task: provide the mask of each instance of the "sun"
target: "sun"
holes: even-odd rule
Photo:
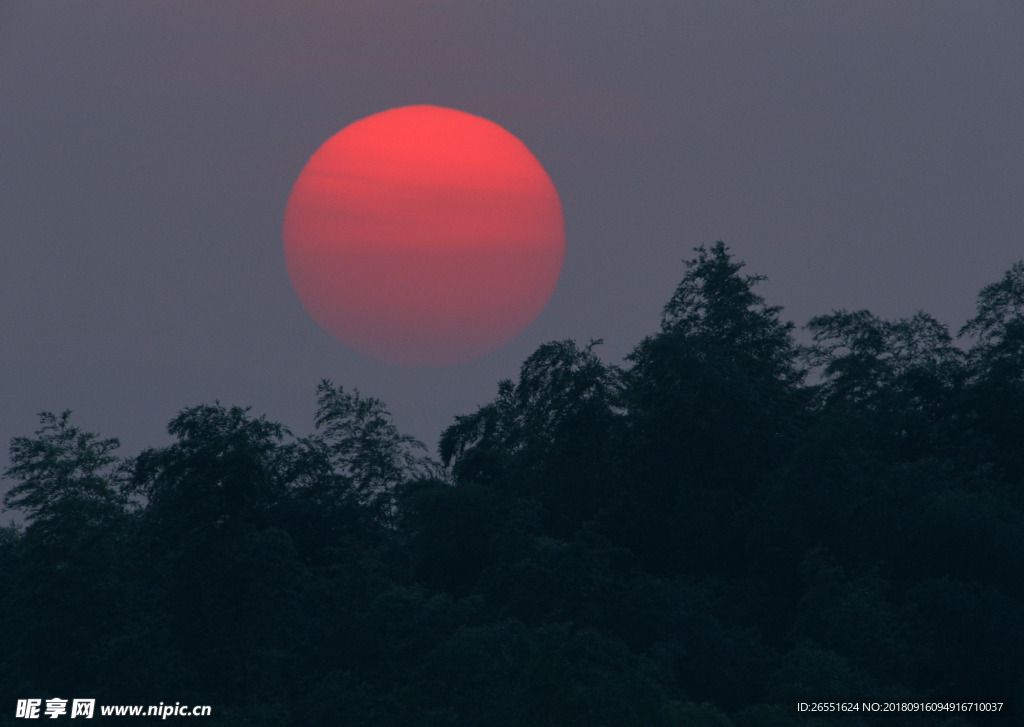
[[[330,137],[307,161],[292,189],[285,211],[283,231],[284,255],[290,281],[307,312],[327,332],[363,354],[386,362],[416,366],[448,365],[480,356],[506,343],[530,323],[548,302],[560,273],[566,246],[561,201],[551,179],[529,149],[516,137],[492,121],[461,111],[426,104],[390,109],[356,121]]]

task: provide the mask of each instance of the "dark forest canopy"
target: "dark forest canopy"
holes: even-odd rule
[[[987,722],[977,711],[890,715],[797,713],[798,702],[1004,702],[1004,716],[1024,687],[1024,261],[979,293],[977,312],[957,335],[926,313],[890,322],[865,311],[832,311],[809,321],[810,345],[797,345],[792,324],[755,292],[758,281],[720,244],[697,249],[655,332],[643,339],[620,366],[602,361],[595,343],[547,342],[523,363],[517,380],[500,381],[494,400],[456,419],[442,434],[437,459],[395,427],[384,403],[324,380],[317,389],[316,431],[305,438],[246,409],[215,404],[186,408],[168,424],[173,443],[121,458],[117,441],[81,430],[68,413],[44,413],[34,435],[13,438],[5,506],[21,513],[26,526],[0,529],[0,600],[5,644],[0,653],[0,690],[10,710],[18,697],[93,697],[105,704],[213,704],[214,723],[226,725],[587,725],[967,725]]]

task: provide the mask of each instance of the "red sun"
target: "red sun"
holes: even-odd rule
[[[308,313],[325,330],[354,349],[379,360],[406,365],[437,366],[469,360],[504,344],[531,322],[548,301],[560,272],[566,243],[560,199],[544,168],[520,140],[493,122],[465,112],[421,104],[387,110],[352,123],[328,139],[309,159],[294,185],[286,206],[283,233],[285,259],[291,283]]]

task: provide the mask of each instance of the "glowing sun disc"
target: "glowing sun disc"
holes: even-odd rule
[[[284,254],[289,278],[306,311],[328,333],[366,355],[392,363],[427,366],[445,365],[475,358],[507,342],[529,324],[548,302],[560,272],[566,243],[560,198],[545,170],[521,141],[493,122],[465,112],[421,104],[387,110],[356,121],[329,138],[306,163],[294,185],[286,206],[283,230]]]

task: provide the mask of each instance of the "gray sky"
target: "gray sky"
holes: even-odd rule
[[[126,453],[165,442],[165,424],[184,406],[214,401],[248,405],[302,434],[312,430],[315,385],[322,377],[386,400],[400,428],[433,446],[454,415],[473,411],[544,340],[605,338],[604,358],[617,362],[653,330],[695,246],[723,239],[752,272],[770,277],[759,291],[798,325],[833,308],[868,309],[884,317],[907,316],[922,308],[956,329],[972,314],[976,293],[1024,255],[1024,8],[1020,2],[688,2],[510,1],[96,2],[5,2],[0,11],[0,464],[11,436],[33,432],[39,410],[73,409],[78,425],[123,440]],[[440,369],[405,369],[364,358],[326,335],[304,312],[285,276],[280,234],[286,195],[309,155],[334,132],[369,113],[418,102],[453,107],[493,119],[524,141],[548,171],[562,197],[568,242],[562,275],[547,309],[511,343],[475,361]]]

